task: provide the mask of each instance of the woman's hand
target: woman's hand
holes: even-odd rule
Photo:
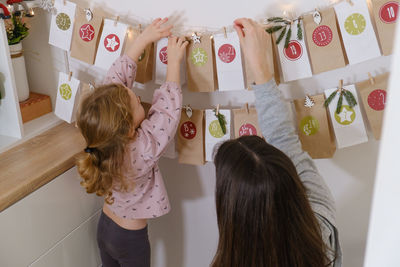
[[[240,40],[241,46],[250,68],[254,75],[256,85],[257,84],[262,84],[267,82],[272,79],[272,74],[267,62],[268,54],[266,45],[268,42],[268,38],[270,38],[263,28],[257,23],[250,19],[245,18],[241,18],[234,21],[234,26],[236,30]]]
[[[168,82],[175,82],[180,83],[180,70],[181,62],[184,57],[185,51],[186,53],[186,48],[189,43],[190,42],[186,41],[185,37],[170,37],[168,41],[168,45],[167,52],[168,56],[167,79]]]
[[[161,39],[162,38],[167,37],[171,35],[171,30],[173,27],[172,25],[166,26],[165,25],[169,18],[160,19],[162,18],[157,18],[136,38],[133,44],[129,49],[127,54],[136,62],[137,62],[139,58],[146,46]]]

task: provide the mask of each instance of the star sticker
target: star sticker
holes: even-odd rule
[[[352,111],[347,109],[347,107],[343,107],[343,108],[340,114],[337,115],[340,117],[341,121],[341,123],[346,122],[344,121],[352,122],[351,116],[353,113]]]
[[[89,41],[91,41],[93,38],[94,32],[95,31],[91,30],[91,26],[88,24],[87,23],[86,27],[83,27],[80,29],[82,34],[81,38],[84,40],[85,39]]]
[[[160,51],[160,53],[162,58],[161,59],[162,62],[166,62],[168,59],[168,55],[166,50],[164,50]]]
[[[197,64],[198,63],[203,63],[204,61],[204,54],[199,51],[201,50],[198,50],[196,54],[192,56],[195,58]]]
[[[113,51],[117,50],[114,48],[117,46],[119,46],[119,42],[115,39],[115,36],[111,37],[113,38],[105,38],[107,39],[107,43],[106,47],[109,48],[111,48],[112,52]]]
[[[201,41],[200,38],[202,38],[195,33],[193,33],[192,36],[192,42],[193,40],[194,44],[199,43],[200,45]]]

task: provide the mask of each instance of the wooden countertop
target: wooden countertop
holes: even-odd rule
[[[52,180],[75,165],[75,156],[83,151],[85,146],[85,142],[78,129],[72,125],[63,122],[41,134],[5,152],[0,154],[0,212],[4,210],[18,201]]]

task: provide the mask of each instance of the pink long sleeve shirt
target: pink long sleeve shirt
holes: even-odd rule
[[[174,82],[166,82],[159,89],[155,90],[153,97],[152,106],[149,111],[148,118],[143,121],[137,131],[134,141],[130,143],[125,156],[124,168],[130,170],[123,173],[128,185],[135,185],[133,191],[121,192],[114,189],[112,192],[114,200],[112,205],[107,204],[109,208],[116,216],[127,219],[135,219],[154,218],[164,215],[170,211],[170,204],[162,176],[158,167],[158,161],[170,141],[174,138],[180,119],[182,100],[181,86]],[[117,83],[122,84],[131,89],[135,80],[137,65],[132,59],[125,55],[116,60],[108,72],[104,84]]]

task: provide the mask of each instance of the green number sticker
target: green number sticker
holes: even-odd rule
[[[338,115],[335,111],[335,119],[339,124],[344,125],[349,125],[353,123],[356,117],[356,114],[354,109],[347,105],[343,105],[339,114]]]
[[[192,51],[191,59],[194,65],[198,66],[202,66],[206,64],[208,60],[208,56],[206,52],[203,48],[197,48]]]
[[[212,136],[216,138],[222,138],[224,135],[221,127],[218,120],[215,120],[211,122],[209,126],[209,131]]]
[[[59,13],[56,18],[56,24],[58,27],[60,29],[64,31],[65,31],[69,29],[71,25],[71,21],[69,16],[67,14],[63,13]]]
[[[358,35],[364,32],[364,31],[366,27],[366,21],[363,15],[358,13],[354,13],[347,18],[345,22],[345,28],[348,33],[352,35]]]
[[[59,87],[59,91],[61,96],[64,100],[68,100],[70,99],[72,95],[72,91],[69,85],[65,83],[63,84]]]
[[[320,126],[318,120],[315,118],[311,116],[307,116],[302,119],[300,123],[300,131],[304,133],[306,136],[310,136],[316,134],[319,130]]]

